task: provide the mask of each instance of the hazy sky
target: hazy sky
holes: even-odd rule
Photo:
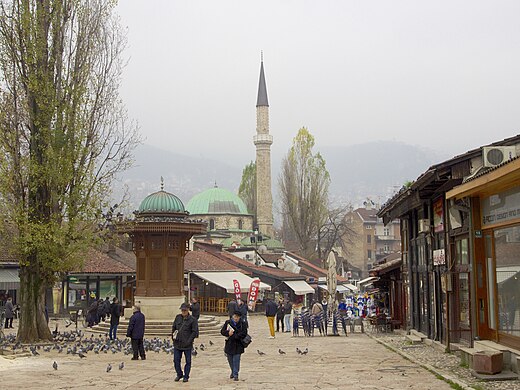
[[[264,50],[264,62],[270,106],[270,127],[274,140],[274,154],[285,153],[298,129],[306,125],[320,145],[345,145],[377,140],[396,140],[456,153],[520,133],[520,1],[480,0],[450,1],[350,1],[300,0],[226,1],[120,0],[118,10],[123,25],[128,28],[128,65],[125,71],[121,92],[131,117],[138,120],[146,143],[182,153],[213,155],[215,159],[241,164],[254,158],[255,109],[260,63],[260,50]]]

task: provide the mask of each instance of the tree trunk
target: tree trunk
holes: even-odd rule
[[[17,337],[17,341],[24,343],[31,343],[42,340],[52,340],[52,336],[45,317],[45,284],[39,275],[38,268],[30,265],[21,267],[20,272],[20,282],[21,312],[19,326]]]

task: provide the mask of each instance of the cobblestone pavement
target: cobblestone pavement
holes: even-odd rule
[[[404,355],[413,361],[428,367],[444,377],[456,380],[461,382],[468,388],[487,390],[520,390],[520,380],[510,381],[482,381],[472,376],[470,369],[462,365],[459,357],[453,353],[447,353],[442,351],[438,346],[428,345],[422,343],[413,345],[408,341],[403,333],[394,332],[396,333],[382,333],[370,334],[370,336],[386,345]]]
[[[364,334],[351,334],[347,337],[291,337],[290,333],[277,333],[276,339],[269,339],[266,319],[262,316],[250,317],[250,332],[254,340],[242,358],[239,383],[229,380],[230,371],[223,350],[224,340],[222,336],[202,337],[196,341],[198,346],[202,342],[208,348],[193,359],[191,377],[188,383],[173,382],[174,373],[171,354],[148,352],[146,361],[130,361],[130,356],[109,353],[96,355],[89,351],[85,359],[62,353],[40,351],[41,356],[6,359],[0,356],[0,388],[5,389],[86,389],[94,387],[98,389],[170,389],[174,388],[195,389],[354,389],[451,389],[450,385],[416,363],[406,359]],[[296,347],[309,350],[308,354],[303,356],[296,353]],[[108,363],[112,363],[113,370],[107,374],[106,369]],[[120,371],[117,367],[123,360],[126,367]],[[58,371],[52,369],[53,360],[58,363]],[[261,357],[257,352],[257,348],[266,354]],[[282,349],[286,354],[280,354],[277,349]],[[210,338],[215,345],[209,347]],[[118,333],[123,336],[124,329]]]

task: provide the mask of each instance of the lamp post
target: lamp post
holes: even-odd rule
[[[258,227],[256,227],[254,228],[254,232],[255,250],[255,265],[259,264],[258,263],[258,240],[259,234]]]

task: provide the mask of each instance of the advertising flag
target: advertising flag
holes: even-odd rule
[[[236,299],[240,299],[241,297],[241,291],[240,284],[237,279],[233,280],[233,287],[236,298]]]
[[[248,306],[249,310],[254,310],[254,307],[258,296],[260,284],[260,280],[258,279],[254,279],[250,286],[248,298]]]

